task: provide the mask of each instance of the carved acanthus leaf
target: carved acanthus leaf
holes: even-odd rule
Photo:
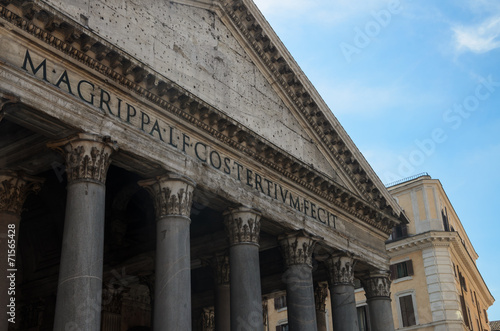
[[[53,142],[48,144],[49,147],[61,152],[65,159],[66,163],[66,170],[68,182],[80,180],[89,180],[98,182],[104,184],[106,180],[107,171],[111,161],[110,156],[117,148],[116,144],[111,141],[109,137],[102,137],[97,135],[81,133],[63,140]]]
[[[228,234],[230,245],[245,243],[249,243],[257,245],[259,244],[260,228],[260,220],[261,216],[260,212],[249,208],[241,207],[242,208],[232,209],[224,213],[226,228]]]
[[[30,193],[38,193],[44,180],[40,178],[29,176],[21,173],[10,171],[2,171],[0,174],[0,211],[13,213],[17,215],[20,215],[22,211],[22,207],[27,197]]]
[[[357,261],[350,256],[346,255],[334,255],[326,259],[325,262],[327,270],[329,277],[329,281],[331,285],[338,285],[343,284],[350,285],[354,286],[354,267],[356,262]]]
[[[299,264],[305,264],[312,267],[312,255],[315,244],[318,237],[314,237],[308,234],[303,231],[299,231],[294,233],[285,235],[280,238],[279,242],[281,246],[282,253],[285,260],[285,265],[288,266]]]
[[[152,179],[140,181],[139,185],[143,186],[151,195],[154,200],[156,214],[158,219],[167,216],[179,216],[190,217],[190,214],[194,189],[196,185],[194,181],[184,176],[169,173],[169,174]]]
[[[389,298],[391,293],[390,290],[391,281],[390,281],[388,273],[383,273],[385,274],[372,275],[363,279],[362,280],[362,284],[364,288],[366,298],[369,299],[377,297],[382,297]]]

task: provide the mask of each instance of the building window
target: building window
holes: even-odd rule
[[[392,240],[396,240],[408,237],[408,233],[407,226],[406,224],[401,224],[396,226],[395,226],[392,231]]]
[[[450,226],[447,214],[447,212],[446,208],[444,208],[446,209],[441,211],[442,217],[442,219],[444,231],[449,232],[450,230]]]
[[[459,278],[460,284],[463,290],[467,292],[468,290],[467,291],[467,286],[466,282],[465,277],[463,277],[461,272],[459,272]]]
[[[460,300],[461,304],[462,312],[464,322],[468,328],[469,327],[470,327],[468,311],[465,303],[464,296],[462,295],[460,295]]]
[[[368,325],[367,314],[367,307],[366,305],[364,306],[357,307],[357,315],[358,321],[359,331],[369,331]]]
[[[286,308],[287,306],[286,299],[286,295],[285,295],[278,297],[274,299],[274,302],[275,310],[281,310]]]
[[[277,325],[276,327],[276,331],[289,331],[289,329],[288,324],[280,324],[282,325]]]
[[[414,274],[412,262],[412,260],[407,260],[409,261],[405,261],[391,265],[390,268],[391,274],[391,278],[392,280],[401,278],[411,276]]]
[[[413,296],[412,294],[409,294],[405,295],[399,296],[399,300],[400,314],[402,327],[406,327],[416,325],[416,318],[414,306],[413,301]]]

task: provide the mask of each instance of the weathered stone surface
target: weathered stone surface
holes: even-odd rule
[[[297,119],[292,114],[247,53],[216,13],[212,11],[178,3],[143,0],[133,3],[127,3],[101,0],[88,3],[82,0],[74,0],[69,3],[65,1],[52,1],[57,7],[79,21],[81,15],[89,18],[88,26],[100,36],[119,47],[165,76],[175,81],[192,93],[200,97],[298,158],[333,177],[334,171]]]

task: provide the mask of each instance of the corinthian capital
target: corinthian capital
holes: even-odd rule
[[[19,216],[22,211],[22,207],[26,198],[31,192],[38,193],[44,180],[36,177],[26,175],[19,172],[9,171],[0,171],[0,212],[9,212]]]
[[[230,281],[230,271],[229,258],[228,254],[224,252],[224,253],[215,255],[210,262],[211,265],[214,272],[214,276],[215,280],[218,285],[229,285]]]
[[[224,213],[225,223],[229,238],[230,245],[241,244],[243,243],[259,245],[260,227],[260,223],[261,213],[256,210],[244,207],[234,209],[230,209]]]
[[[314,290],[315,302],[316,310],[319,311],[323,311],[323,313],[326,309],[326,299],[328,295],[328,288],[326,284],[321,284],[317,283]]]
[[[117,146],[109,138],[91,134],[81,133],[69,138],[54,142],[48,144],[48,147],[55,149],[62,153],[65,158],[66,164],[66,169],[68,182],[83,180],[88,180],[98,182],[104,184],[106,179],[107,170],[111,161],[110,157],[113,151],[117,150]]]
[[[211,331],[215,330],[215,317],[214,310],[211,306],[210,308],[204,308],[202,314],[202,330],[205,331]]]
[[[326,259],[325,263],[329,277],[330,284],[334,285],[345,284],[354,286],[354,268],[356,260],[349,255],[345,254],[340,254],[338,255],[333,255]]]
[[[154,200],[157,219],[159,219],[165,216],[179,216],[190,217],[193,194],[196,183],[189,178],[184,176],[172,173],[168,173],[167,175],[157,177],[157,178],[140,181],[138,185],[142,186],[150,193]]]
[[[314,237],[301,230],[299,231],[285,235],[279,237],[279,241],[284,259],[287,267],[292,265],[301,264],[305,264],[312,267],[312,255],[315,244],[318,237]]]
[[[369,299],[376,297],[384,297],[389,298],[391,293],[390,288],[391,282],[389,278],[389,272],[379,272],[375,274],[370,274],[370,275],[362,279],[362,284],[364,288],[365,292],[365,296]]]

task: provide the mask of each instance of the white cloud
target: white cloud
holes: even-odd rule
[[[455,35],[455,45],[457,49],[461,51],[466,50],[479,54],[488,52],[495,49],[500,48],[500,16],[496,16],[488,19],[479,24],[469,26],[459,25],[453,27],[452,29]]]

